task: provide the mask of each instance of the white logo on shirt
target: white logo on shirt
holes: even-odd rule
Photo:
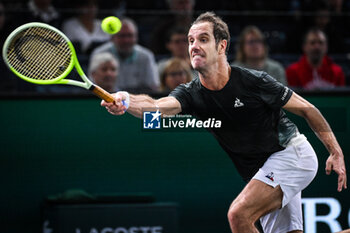
[[[289,90],[286,86],[282,97],[281,98],[282,101],[284,101],[288,93],[288,89]]]
[[[241,99],[236,98],[235,101],[234,106],[235,108],[242,107],[245,105],[239,100]]]

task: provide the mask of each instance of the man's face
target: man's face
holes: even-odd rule
[[[217,62],[219,54],[215,41],[213,33],[213,25],[208,22],[198,23],[193,25],[190,29],[188,35],[189,47],[189,51],[191,63],[194,69],[199,71],[204,70],[209,66]]]
[[[256,60],[264,58],[265,54],[265,49],[263,39],[254,33],[250,33],[245,36],[244,41],[243,49],[247,59],[250,60]]]
[[[134,46],[137,42],[137,33],[136,29],[133,25],[129,23],[124,23],[126,24],[123,24],[120,31],[112,37],[112,39],[116,46],[119,53],[123,55],[130,55],[133,51]]]
[[[188,58],[188,42],[187,35],[185,34],[173,34],[171,37],[169,42],[167,43],[167,47],[174,57],[184,58]]]
[[[322,59],[327,52],[327,43],[326,38],[324,34],[320,32],[313,32],[308,34],[303,48],[304,52],[311,62],[315,64],[322,60]]]
[[[107,62],[100,64],[100,65],[93,73],[92,71],[92,76],[96,84],[106,90],[106,91],[113,92],[116,84],[118,73],[118,71],[116,63],[111,61],[107,61]]]

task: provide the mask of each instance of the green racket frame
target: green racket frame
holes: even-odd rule
[[[98,96],[108,102],[113,102],[114,100],[112,95],[96,85],[92,83],[83,71],[78,61],[77,57],[76,52],[72,43],[64,33],[54,27],[44,23],[36,22],[31,22],[23,25],[14,30],[8,37],[5,42],[3,48],[2,53],[4,61],[11,71],[24,80],[36,84],[42,84],[46,85],[51,84],[67,84],[76,86],[84,88],[90,90]],[[65,40],[69,47],[71,53],[70,62],[68,66],[61,75],[55,78],[50,80],[40,80],[29,78],[19,72],[9,64],[8,57],[7,55],[9,47],[18,33],[20,33],[28,28],[32,27],[40,27],[51,30],[60,35]],[[77,72],[80,76],[84,82],[77,81],[75,80],[65,79],[75,66]]]

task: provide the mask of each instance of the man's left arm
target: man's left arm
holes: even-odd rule
[[[306,100],[294,92],[283,108],[295,114],[303,117],[307,121],[309,125],[328,150],[330,155],[326,163],[326,172],[328,176],[333,169],[338,175],[338,192],[342,191],[343,188],[347,189],[347,180],[346,171],[343,152],[337,140],[328,123],[317,108]]]

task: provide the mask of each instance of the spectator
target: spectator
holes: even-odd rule
[[[167,49],[171,52],[171,57],[165,58],[159,61],[158,63],[158,67],[159,75],[162,76],[165,67],[168,61],[172,59],[173,58],[178,58],[183,60],[191,67],[188,49],[188,42],[187,35],[188,29],[183,27],[177,27],[175,28],[174,28],[170,31],[166,45]],[[193,78],[194,77],[195,77],[197,72],[195,71],[191,68],[191,73]]]
[[[268,48],[264,36],[260,30],[255,26],[246,26],[241,33],[238,39],[236,47],[236,61],[231,65],[241,66],[247,68],[258,70],[261,70],[266,72],[278,81],[285,85],[287,84],[285,73],[283,66],[278,62],[268,58]]]
[[[303,9],[307,14],[303,16],[302,20],[294,24],[294,29],[290,30],[290,32],[287,37],[286,50],[287,52],[296,53],[302,52],[299,45],[303,42],[303,36],[309,29],[314,28],[318,28],[324,32],[328,39],[328,50],[330,54],[338,53],[342,53],[350,50],[345,46],[344,34],[346,34],[346,26],[345,28],[346,22],[335,10],[339,7],[329,3],[331,2],[327,0],[312,0],[305,2]]]
[[[193,11],[195,3],[195,0],[167,0],[168,5],[170,13],[165,17],[162,18],[158,21],[160,22],[153,32],[151,38],[151,47],[152,51],[156,54],[166,54],[169,52],[166,47],[167,39],[168,34],[169,36],[169,30],[175,27],[183,27],[188,28],[193,20]]]
[[[311,28],[315,27],[323,31],[326,35],[328,39],[328,51],[331,53],[340,53],[344,52],[345,46],[344,38],[343,33],[345,30],[342,25],[344,23],[340,21],[336,21],[336,17],[331,17],[331,7],[328,3],[328,1],[327,1],[323,4],[317,5],[317,8],[315,10],[315,15],[312,20],[311,24],[309,28]]]
[[[192,74],[190,66],[187,62],[179,58],[172,58],[166,62],[164,69],[164,71],[161,76],[161,88],[163,92],[169,92],[176,88],[178,85],[186,83],[191,81],[192,79]]]
[[[298,62],[292,64],[287,68],[286,72],[289,85],[293,87],[302,88],[310,90],[321,89],[327,89],[332,88],[336,86],[345,86],[345,78],[344,73],[341,67],[333,62],[330,57],[327,56],[327,39],[325,34],[321,30],[314,28],[316,29],[311,29],[306,33],[305,38],[303,44],[303,48],[304,54]]]
[[[118,76],[119,68],[119,63],[116,59],[111,53],[105,52],[104,53],[100,53],[95,55],[90,59],[89,69],[89,76],[95,84],[96,84],[105,90],[112,93],[118,91],[118,88],[116,88],[116,84]]]
[[[52,4],[52,0],[29,0],[27,4],[27,10],[28,11],[23,14],[17,16],[15,20],[19,25],[30,22],[41,22],[49,24],[55,27],[60,28],[61,24],[61,19],[60,15],[53,5]]]
[[[110,41],[98,47],[93,51],[92,55],[103,52],[110,52],[118,59],[120,66],[119,77],[117,81],[117,85],[120,89],[134,93],[148,92],[154,92],[158,91],[159,85],[159,78],[155,60],[153,53],[146,48],[139,45],[137,43],[138,32],[137,27],[133,20],[125,17],[122,21],[122,28],[117,34],[113,35]]]
[[[99,45],[109,40],[110,36],[102,31],[101,26],[101,21],[96,18],[98,10],[96,0],[90,0],[86,1],[80,0],[76,3],[77,16],[67,20],[63,23],[62,30],[75,45],[76,49],[80,52],[86,54],[90,54],[93,49]]]

